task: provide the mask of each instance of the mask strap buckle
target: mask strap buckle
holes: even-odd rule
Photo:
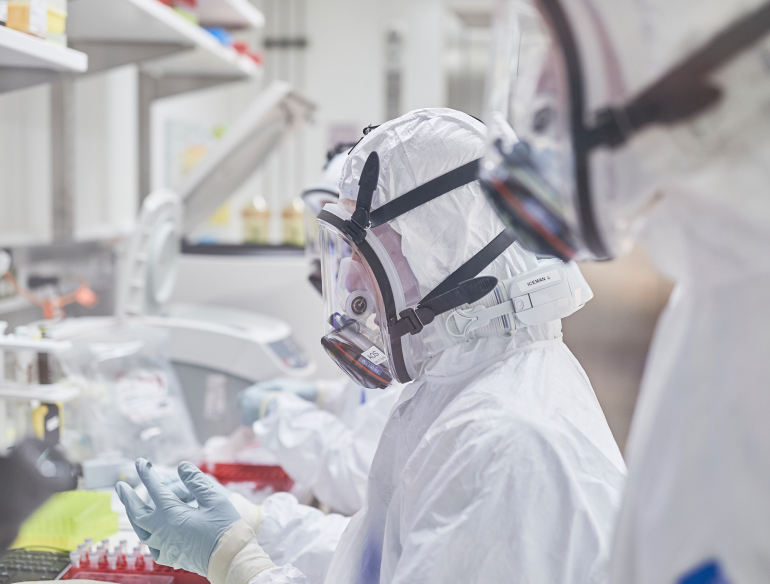
[[[452,337],[463,338],[471,332],[483,327],[496,318],[504,316],[512,315],[517,311],[513,300],[509,300],[500,304],[487,308],[479,306],[468,309],[463,309],[459,308],[449,314],[447,318],[452,321],[454,326],[459,333],[456,333],[447,326],[447,331]],[[517,329],[515,319],[511,319],[514,325],[512,328]]]
[[[497,278],[490,276],[485,276],[465,281],[455,288],[429,300],[424,300],[414,309],[410,308],[400,313],[401,318],[391,325],[389,329],[391,336],[399,338],[408,334],[416,334],[423,330],[424,326],[431,323],[436,316],[455,309],[465,304],[476,302],[487,295],[496,287],[498,282]]]
[[[355,210],[350,220],[344,221],[349,235],[355,244],[359,244],[365,239],[367,230],[371,226],[370,215],[373,194],[377,187],[379,172],[379,157],[376,151],[372,151],[367,158],[359,180],[359,188]]]

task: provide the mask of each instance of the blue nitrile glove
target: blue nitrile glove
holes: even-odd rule
[[[187,570],[207,578],[209,560],[221,535],[232,525],[240,520],[240,516],[228,499],[213,487],[210,480],[196,467],[188,462],[182,462],[178,468],[179,477],[198,502],[198,508],[191,507],[181,501],[162,481],[149,462],[139,458],[136,463],[137,471],[155,505],[154,509],[143,502],[127,483],[119,482],[116,487],[117,494],[124,505],[130,522],[139,539],[149,547],[155,561],[164,565]]]
[[[164,479],[167,486],[182,502],[189,503],[196,499],[194,498],[181,479],[177,477],[170,477],[165,479]],[[221,484],[215,477],[207,474],[206,478],[211,482],[214,489],[229,499],[232,492]]]
[[[242,420],[245,425],[251,425],[266,414],[266,405],[269,405],[268,398],[272,399],[274,394],[281,392],[292,393],[307,401],[314,402],[318,395],[318,387],[317,382],[285,378],[280,378],[256,384],[245,389],[237,395],[237,399],[241,414]]]

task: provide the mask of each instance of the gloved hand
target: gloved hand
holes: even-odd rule
[[[274,394],[281,392],[292,393],[307,401],[314,402],[318,395],[318,382],[285,378],[279,378],[259,383],[247,388],[238,394],[237,399],[241,414],[242,420],[245,425],[250,425],[266,415],[269,400],[274,399]]]
[[[117,494],[125,507],[132,526],[142,542],[148,545],[155,561],[165,565],[194,572],[204,577],[208,576],[209,560],[219,539],[226,530],[240,520],[240,516],[228,499],[214,488],[211,482],[199,469],[189,462],[182,462],[178,468],[179,477],[198,503],[198,508],[191,507],[181,501],[162,481],[149,462],[139,458],[136,463],[137,471],[155,505],[154,509],[142,501],[128,484],[120,481],[116,487]]]
[[[196,499],[190,492],[183,481],[178,476],[165,480],[166,485],[171,491],[175,495],[184,503],[189,503]],[[215,490],[220,493],[226,498],[230,498],[232,492],[221,484],[216,478],[210,475],[205,475],[212,485]]]

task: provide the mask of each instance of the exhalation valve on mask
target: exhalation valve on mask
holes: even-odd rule
[[[362,320],[368,317],[374,310],[374,300],[368,292],[361,290],[355,290],[348,295],[345,304],[345,314],[356,320]]]

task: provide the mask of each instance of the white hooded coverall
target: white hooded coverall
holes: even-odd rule
[[[443,584],[454,582],[598,583],[607,581],[610,539],[625,477],[624,463],[587,377],[562,340],[559,320],[547,324],[518,329],[510,338],[489,337],[454,346],[429,360],[416,380],[405,389],[384,430],[372,464],[365,506],[349,521],[332,557],[323,557],[321,542],[335,541],[345,520],[336,515],[325,516],[298,504],[290,495],[278,494],[267,499],[255,538],[276,565],[253,576],[250,584],[318,582],[330,558],[326,583]],[[445,108],[413,111],[370,132],[351,153],[342,175],[341,198],[356,199],[358,176],[369,153],[376,148],[381,162],[379,184],[372,203],[374,208],[454,168],[480,157],[484,149],[484,126],[467,115]],[[504,229],[475,181],[400,217],[390,224],[402,236],[402,249],[424,295]],[[505,279],[537,265],[535,257],[514,244],[481,274]],[[229,576],[239,572],[237,555],[224,583],[242,584]],[[227,551],[219,545],[212,556],[212,564]]]
[[[352,515],[362,507],[366,491],[366,483],[379,439],[403,386],[399,385],[384,390],[362,388],[346,378],[320,383],[318,406],[288,392],[279,392],[271,402],[267,414],[253,425],[256,437],[265,448],[275,455],[279,463],[294,480],[311,489],[319,501],[328,505],[332,510],[345,515]]]

